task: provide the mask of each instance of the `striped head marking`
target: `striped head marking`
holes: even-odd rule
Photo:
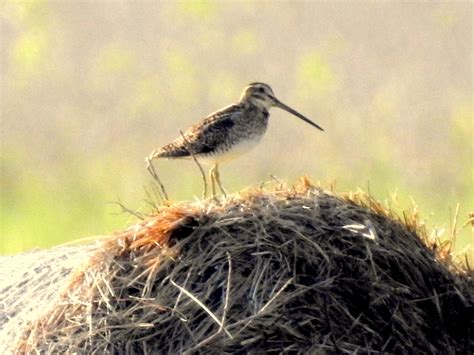
[[[321,127],[298,112],[280,101],[276,98],[271,87],[267,84],[259,82],[255,82],[248,85],[244,90],[240,98],[240,102],[245,103],[245,102],[250,103],[264,110],[268,111],[272,107],[277,107],[286,111],[301,119],[316,128],[323,131]]]
[[[264,83],[256,82],[248,85],[244,90],[241,97],[241,101],[246,101],[251,103],[256,106],[264,108],[267,110],[274,105],[274,100],[275,96],[270,86]]]

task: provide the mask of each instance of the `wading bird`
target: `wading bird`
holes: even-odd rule
[[[256,82],[248,85],[244,90],[239,101],[216,112],[211,114],[198,123],[191,127],[179,138],[155,151],[150,158],[165,158],[174,159],[195,157],[200,163],[211,166],[209,173],[212,195],[215,196],[216,192],[215,184],[217,183],[222,193],[226,195],[219,178],[218,164],[231,160],[246,152],[258,143],[265,133],[268,124],[269,112],[270,107],[278,107],[294,115],[318,129],[324,131],[321,127],[277,99],[269,85],[262,83]]]

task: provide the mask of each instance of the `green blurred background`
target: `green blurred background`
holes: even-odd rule
[[[267,134],[259,146],[244,157],[221,167],[221,177],[228,190],[236,191],[269,179],[269,173],[291,182],[304,173],[324,183],[336,181],[337,190],[365,188],[382,200],[397,191],[401,208],[409,207],[413,197],[429,227],[434,225],[448,236],[456,206],[460,202],[459,226],[466,222],[468,211],[473,209],[473,80],[472,3],[346,2],[129,2],[37,1],[3,1],[1,25],[1,227],[0,254],[10,254],[36,247],[46,247],[79,238],[110,233],[135,221],[110,202],[119,199],[130,208],[145,209],[143,188],[152,182],[144,168],[144,156],[179,135],[178,129],[184,129],[206,115],[238,99],[245,85],[256,80],[271,84],[277,97],[319,123],[326,130],[323,134],[282,111],[273,109]],[[191,161],[159,161],[156,166],[173,200],[191,199],[202,191],[199,172]],[[457,237],[456,250],[465,250],[473,241],[472,229],[465,227]]]

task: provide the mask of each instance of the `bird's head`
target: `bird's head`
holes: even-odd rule
[[[275,97],[273,92],[270,86],[266,84],[262,83],[255,82],[248,85],[244,90],[241,97],[241,101],[249,102],[258,107],[265,108],[267,111],[269,108],[274,106],[274,101]]]
[[[278,107],[294,115],[308,123],[319,130],[323,131],[323,129],[318,125],[293,109],[280,101],[276,98],[271,88],[268,84],[257,82],[255,82],[248,85],[244,90],[240,99],[241,102],[248,102],[256,106],[264,109],[268,111],[272,107]]]

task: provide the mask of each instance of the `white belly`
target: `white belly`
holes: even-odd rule
[[[234,145],[228,150],[224,152],[202,156],[197,156],[198,161],[202,164],[212,166],[212,165],[230,161],[244,154],[250,150],[258,144],[261,138],[261,136],[250,140],[244,140]]]

